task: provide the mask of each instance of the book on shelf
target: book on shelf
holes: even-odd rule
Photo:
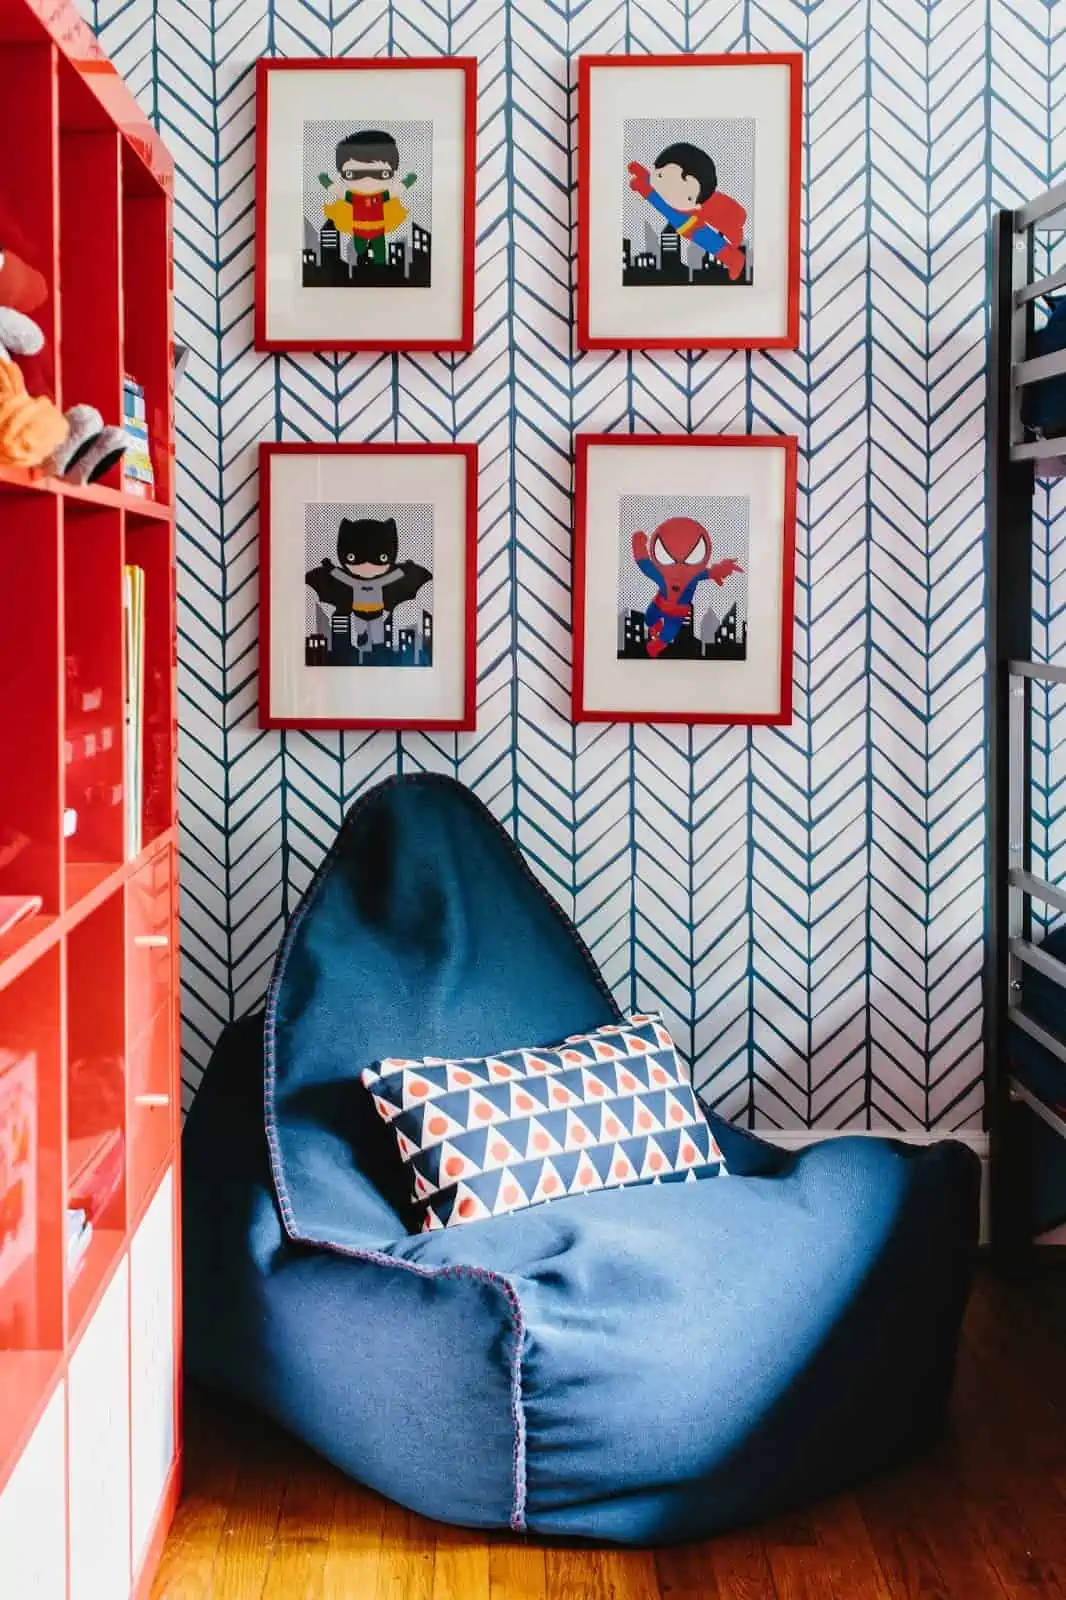
[[[144,705],[145,669],[145,576],[143,568],[128,564],[124,569],[125,735],[126,741],[126,846],[128,859],[137,856],[142,848]]]
[[[9,932],[21,922],[40,913],[43,906],[42,898],[38,895],[16,894],[14,895],[0,895],[0,937]]]
[[[144,390],[135,379],[126,374],[123,379],[123,427],[129,441],[123,461],[123,487],[126,493],[151,498],[154,494],[154,473],[151,461]]]

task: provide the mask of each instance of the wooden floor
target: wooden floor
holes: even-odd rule
[[[697,1545],[660,1551],[574,1550],[499,1537],[488,1540],[426,1521],[353,1484],[267,1424],[193,1393],[188,1403],[186,1491],[152,1594],[154,1600],[657,1600],[957,1600],[1066,1598],[1066,1269],[1057,1267],[1016,1288],[983,1277],[968,1315],[951,1432],[919,1461],[839,1498],[750,1531]]]

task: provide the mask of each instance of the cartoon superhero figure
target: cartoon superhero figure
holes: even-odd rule
[[[731,574],[743,572],[743,568],[731,557],[711,564],[712,543],[709,533],[698,521],[685,517],[675,517],[662,522],[650,540],[645,532],[634,532],[632,543],[633,558],[638,568],[657,585],[658,592],[644,613],[647,626],[646,653],[653,659],[659,657],[676,638],[687,616],[697,588],[702,581],[711,580],[721,586]]]
[[[346,136],[336,147],[336,166],[342,182],[338,187],[327,174],[319,174],[319,181],[332,196],[323,203],[324,214],[341,232],[350,235],[359,265],[369,258],[373,265],[383,267],[386,263],[386,236],[400,227],[408,215],[407,208],[389,191],[400,164],[398,148],[391,135],[379,130],[366,130]],[[416,174],[409,173],[400,181],[403,189],[408,189],[417,181]]]
[[[411,561],[398,562],[398,533],[395,519],[342,519],[337,536],[337,565],[328,557],[306,575],[306,582],[323,603],[333,606],[335,615],[350,616],[351,641],[361,654],[385,643],[385,618],[402,602],[413,599],[421,587],[432,579],[430,571]]]
[[[630,188],[648,202],[682,238],[691,241],[724,267],[732,281],[736,281],[744,270],[746,255],[742,242],[747,213],[741,203],[718,190],[715,163],[706,152],[687,142],[677,142],[667,147],[658,157],[651,171],[636,161],[629,164]]]

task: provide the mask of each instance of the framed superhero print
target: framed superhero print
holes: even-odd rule
[[[797,441],[784,436],[579,435],[576,444],[576,513],[573,618],[573,715],[575,721],[778,724],[792,720],[792,693]]]
[[[473,445],[276,443],[260,445],[260,725],[285,728],[472,729],[475,724],[475,628],[477,508],[477,447]]]
[[[441,56],[437,58],[261,59],[257,64],[257,120],[255,341],[257,348],[279,350],[471,350],[473,343],[476,60]]]
[[[798,54],[763,55],[585,56],[579,62],[579,202],[578,341],[580,348],[795,348],[799,337],[802,57]]]

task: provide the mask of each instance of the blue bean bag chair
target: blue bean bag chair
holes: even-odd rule
[[[896,1458],[936,1428],[945,1410],[975,1244],[979,1163],[955,1142],[918,1150],[874,1137],[831,1140],[790,1155],[712,1118],[731,1176],[692,1183],[602,1191],[427,1235],[406,1232],[382,1127],[356,1074],[380,1056],[475,1055],[519,1044],[546,1043],[619,1019],[616,1004],[573,927],[534,880],[512,842],[469,791],[444,778],[421,776],[388,781],[358,801],[289,925],[275,968],[265,1013],[226,1029],[188,1119],[184,1143],[186,1361],[193,1375],[258,1407],[360,1481],[427,1516],[476,1528],[642,1544],[697,1538],[827,1492]]]

